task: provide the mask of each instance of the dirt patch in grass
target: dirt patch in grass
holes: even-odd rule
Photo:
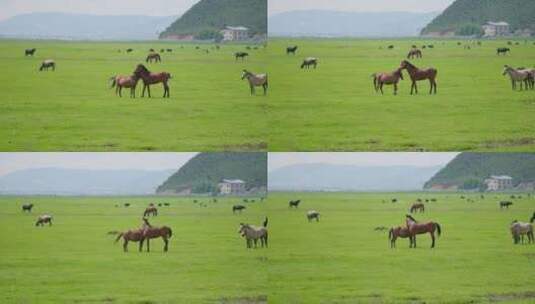
[[[519,300],[531,300],[535,301],[535,291],[530,291],[526,292],[511,293],[503,294],[489,294],[487,299],[491,302],[501,302]]]
[[[509,147],[522,146],[531,145],[535,144],[535,138],[528,137],[524,137],[526,138],[514,139],[499,140],[493,141],[486,141],[481,145],[486,148],[490,148]]]
[[[221,298],[218,302],[218,303],[223,304],[266,304],[268,303],[267,296],[263,295],[259,295],[261,296],[248,297],[230,298]]]

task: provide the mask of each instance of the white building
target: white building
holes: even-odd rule
[[[228,26],[224,29],[220,31],[223,36],[223,41],[234,41],[247,40],[249,37],[249,30],[247,27],[239,26],[233,27],[235,26]]]
[[[245,192],[245,182],[241,180],[237,179],[223,179],[218,185],[219,189],[219,193],[224,195],[233,194],[240,194]]]
[[[512,179],[512,177],[505,175],[501,175],[503,176],[492,176],[484,181],[487,187],[487,191],[500,191],[509,189],[513,188]]]
[[[484,33],[484,37],[493,37],[509,35],[510,33],[510,25],[506,22],[490,22],[490,21],[485,24],[482,27]]]

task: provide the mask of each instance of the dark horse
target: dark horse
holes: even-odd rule
[[[289,202],[289,208],[296,207],[294,208],[298,208],[299,204],[300,204],[301,200],[297,200],[293,201],[294,200],[290,201]]]
[[[530,223],[535,223],[535,212],[534,212],[530,220]]]
[[[32,209],[34,205],[30,203],[31,204],[26,204],[22,205],[22,210],[23,212],[28,211],[26,212],[31,212]]]
[[[432,241],[431,248],[434,248],[435,244],[435,237],[434,233],[436,229],[439,237],[441,234],[441,228],[439,224],[435,222],[419,223],[410,215],[406,215],[406,224],[409,231],[410,241],[410,248],[416,248],[416,235],[419,234],[430,233]]]
[[[498,204],[500,205],[500,209],[506,208],[507,210],[509,207],[509,206],[513,205],[513,202],[509,201],[502,201]]]
[[[159,54],[157,53],[150,53],[146,58],[146,62],[148,63],[157,62],[161,62],[161,58]]]
[[[25,52],[25,56],[33,56],[36,50],[36,48],[31,48],[33,49],[26,49]]]
[[[422,203],[415,203],[411,206],[410,211],[410,213],[419,212],[425,212],[425,205]]]
[[[409,74],[412,81],[411,90],[410,94],[412,95],[413,91],[418,95],[418,91],[416,82],[419,81],[428,79],[430,83],[430,89],[429,94],[436,94],[437,88],[436,79],[438,71],[434,68],[420,69],[415,66],[406,60],[402,60],[400,67],[402,69],[406,69]]]
[[[510,52],[510,48],[503,47],[501,48],[497,48],[497,55],[501,55],[501,54],[505,55]]]
[[[235,54],[235,58],[236,62],[240,57],[243,60],[250,55],[246,52],[236,52]]]
[[[239,210],[239,213],[243,212],[241,211],[247,208],[246,207],[242,205],[234,205],[232,208],[233,214],[235,214],[237,210],[238,212]]]
[[[144,212],[143,216],[145,217],[150,215],[157,216],[158,214],[157,208],[153,206],[150,206],[149,208],[148,206]]]
[[[410,50],[407,56],[407,59],[420,58],[422,58],[422,54],[421,50],[414,48]]]
[[[167,82],[172,78],[171,74],[166,72],[152,73],[143,65],[139,64],[133,74],[142,79],[144,85],[141,96],[144,97],[145,90],[147,89],[149,98],[151,97],[150,90],[150,85],[159,83],[161,82],[163,84],[164,92],[163,98],[164,97],[170,98],[170,92],[169,87]]]
[[[51,68],[54,72],[55,70],[56,65],[54,61],[50,59],[48,59],[43,61],[39,69],[39,71],[44,71],[42,70],[48,71],[49,68]]]
[[[294,46],[290,47],[290,46],[286,48],[286,53],[287,55],[291,54],[295,55],[298,48],[298,46]]]

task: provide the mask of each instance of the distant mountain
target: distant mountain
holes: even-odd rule
[[[427,167],[404,166],[372,167],[366,167],[346,165],[316,164],[298,164],[285,167],[269,172],[269,190],[312,191],[398,191],[421,190],[425,182],[442,167],[439,166]]]
[[[438,16],[428,25],[423,29],[422,34],[438,33],[445,32],[454,32],[460,36],[462,33],[462,29],[468,29],[471,27],[479,27],[489,21],[505,21],[509,23],[512,30],[525,29],[535,30],[535,0],[457,0],[448,7],[443,13]]]
[[[135,170],[91,170],[71,169],[49,168],[43,168],[39,169],[32,169],[17,171],[0,177],[0,194],[22,194],[26,195],[33,194],[66,195],[135,195],[154,194],[157,187],[161,183],[172,174],[174,170],[151,171]]]
[[[456,188],[465,189],[473,189],[482,185],[484,180],[491,175],[507,175],[513,177],[513,185],[516,186],[522,183],[531,183],[535,182],[535,153],[461,153],[452,160],[425,184],[425,188],[432,189]]]
[[[300,11],[293,11],[277,14],[269,17],[269,35],[280,36],[310,36],[339,37],[343,36],[354,37],[392,37],[415,36],[439,13],[381,12],[345,12],[314,10],[304,10]]]
[[[0,22],[0,37],[15,38],[85,40],[144,40],[157,39],[160,32],[175,20],[177,16],[154,17],[137,15],[110,16],[81,14],[59,13],[34,13],[30,14],[19,15]]]
[[[203,32],[210,32],[217,33],[226,26],[244,26],[250,29],[250,35],[267,34],[267,0],[201,0],[168,27],[159,37],[166,38],[177,35],[187,35],[198,36]]]
[[[189,194],[213,193],[217,191],[217,185],[223,179],[239,179],[244,181],[248,190],[255,189],[258,191],[264,191],[267,187],[267,153],[261,152],[222,152],[218,153],[200,153],[190,160],[175,173],[166,180],[162,185],[158,187],[157,192],[170,194],[177,193]]]

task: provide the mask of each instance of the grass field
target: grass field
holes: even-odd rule
[[[276,151],[507,151],[535,151],[535,126],[533,118],[535,114],[535,91],[515,92],[511,90],[509,79],[501,75],[505,65],[533,67],[535,63],[535,45],[530,41],[511,46],[511,55],[496,57],[496,47],[507,46],[506,41],[483,41],[481,46],[470,44],[472,50],[466,50],[454,40],[435,41],[414,39],[401,40],[285,39],[270,39],[267,58],[271,82],[269,126],[269,151]],[[387,86],[384,97],[374,92],[370,75],[376,72],[389,72],[397,69],[413,44],[434,44],[434,49],[423,49],[423,59],[411,60],[415,65],[421,67],[433,66],[438,69],[438,95],[428,96],[429,83],[419,82],[419,96],[410,96],[410,79],[405,71],[405,80],[401,82],[399,96],[393,96],[391,87]],[[317,70],[299,70],[303,58],[310,56],[320,58]],[[285,50],[288,45],[299,45],[296,56],[286,55]],[[387,45],[395,45],[394,50],[387,50]]]
[[[535,289],[533,272],[535,268],[535,245],[513,245],[508,229],[509,224],[515,219],[527,222],[535,209],[535,197],[516,200],[510,210],[499,211],[498,202],[507,196],[488,194],[484,200],[479,199],[479,195],[467,195],[476,202],[469,203],[459,198],[461,194],[404,193],[400,194],[285,193],[270,193],[268,208],[271,219],[271,240],[269,252],[269,303],[483,303],[492,302],[515,303],[533,303],[535,299]],[[390,249],[387,233],[374,231],[375,227],[404,225],[404,217],[411,203],[419,197],[423,199],[434,197],[439,201],[426,204],[427,213],[415,215],[416,219],[423,221],[430,220],[439,222],[442,227],[442,235],[437,241],[435,249],[430,249],[430,237],[426,235],[417,236],[418,249],[408,249],[408,239],[398,239],[396,249]],[[321,213],[320,223],[308,223],[305,216],[307,210],[313,209]],[[288,208],[288,201],[297,198],[303,200],[298,210]],[[390,203],[390,198],[398,198],[399,202],[395,204]]]
[[[200,207],[189,199],[165,198],[70,198],[48,197],[18,198],[2,197],[0,203],[0,303],[7,303],[238,303],[265,303],[267,294],[267,249],[247,250],[237,231],[240,221],[260,225],[265,215],[264,203],[249,203],[242,215],[232,215],[231,205],[241,199],[221,199],[216,203],[206,203],[207,199],[197,198],[208,207]],[[110,231],[140,227],[142,212],[149,202],[169,202],[171,207],[160,207],[160,215],[150,220],[153,225],[168,225],[173,231],[168,252],[164,253],[161,239],[151,241],[151,253],[138,253],[136,243],[129,243],[129,253],[123,253],[121,243],[114,244],[115,237],[106,233]],[[53,226],[40,228],[34,226],[37,214],[50,213],[54,216]],[[30,200],[35,206],[32,214],[22,214],[20,204]],[[133,205],[128,208],[113,206],[129,201]]]
[[[246,68],[260,73],[266,69],[264,60],[265,48],[247,51],[252,55],[244,62],[235,62],[233,55],[235,51],[245,50],[245,45],[223,45],[219,51],[212,49],[214,45],[200,45],[200,50],[195,49],[196,45],[159,42],[124,42],[120,43],[32,41],[14,41],[4,40],[0,45],[0,63],[3,71],[0,75],[0,90],[2,94],[0,106],[0,124],[4,126],[0,131],[0,151],[230,151],[267,150],[267,135],[266,98],[260,95],[255,97],[250,96],[248,84],[240,79],[242,69]],[[138,63],[143,63],[150,49],[172,48],[174,52],[162,54],[162,63],[146,65],[152,71],[169,71],[173,77],[170,83],[171,99],[163,99],[162,85],[152,86],[153,99],[130,99],[128,90],[123,90],[123,98],[116,97],[114,90],[110,89],[108,79],[115,74],[130,75]],[[54,59],[57,64],[56,72],[38,72],[41,61],[49,58]],[[38,48],[35,57],[24,57],[25,48]],[[128,54],[124,51],[128,48],[134,48],[133,52]],[[138,86],[138,97],[142,88],[141,82]]]

